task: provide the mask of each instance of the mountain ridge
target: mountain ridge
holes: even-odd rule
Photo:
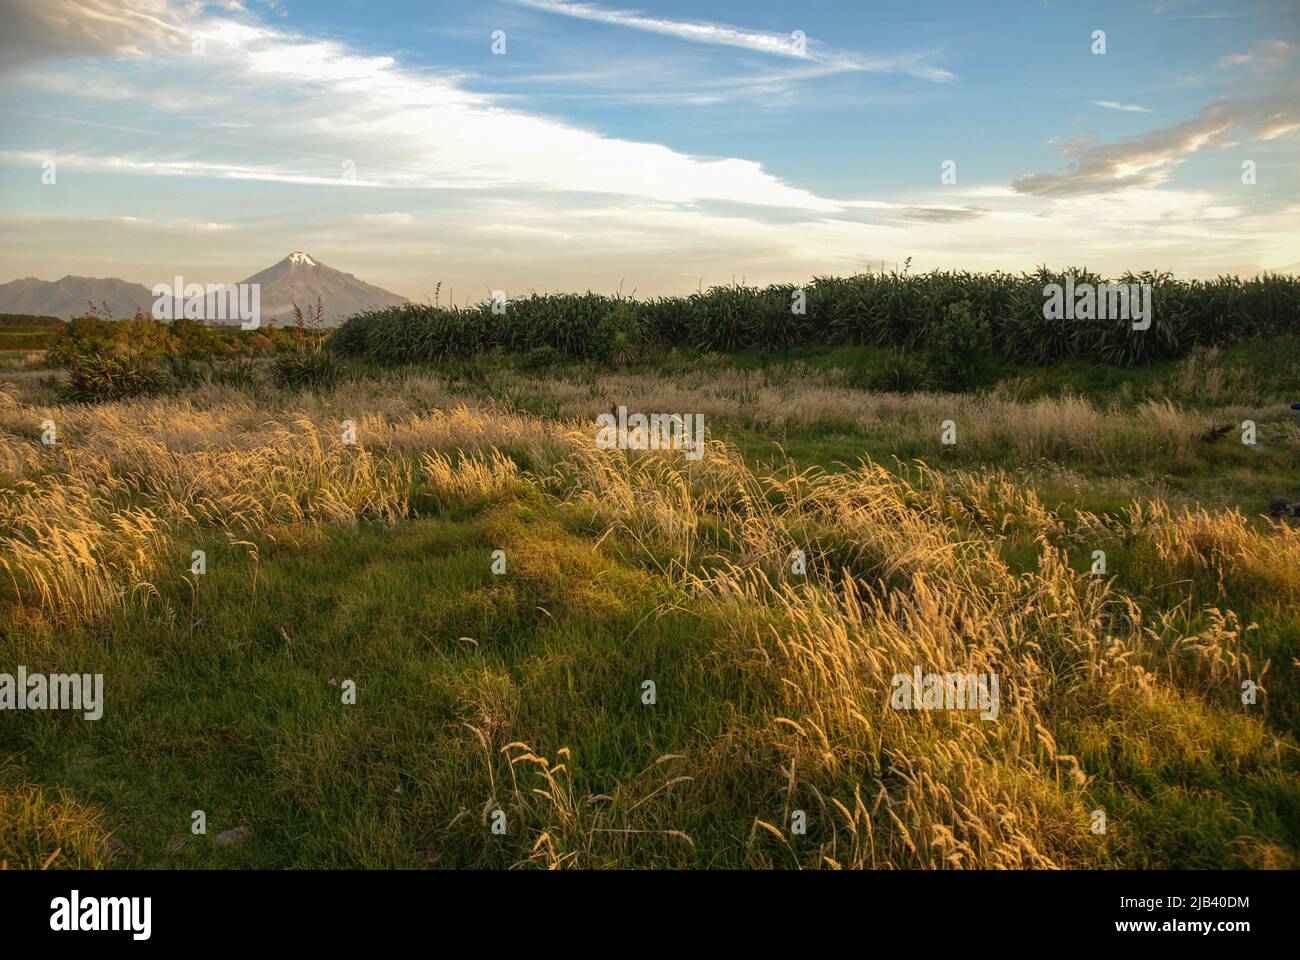
[[[364,281],[352,274],[332,268],[302,251],[293,251],[281,260],[239,282],[260,285],[261,323],[283,325],[293,323],[292,308],[294,301],[305,310],[321,298],[325,309],[324,320],[330,326],[367,307],[399,305],[408,302],[406,298]],[[69,273],[54,282],[28,276],[0,285],[0,313],[50,315],[65,319],[86,314],[92,306],[98,310],[105,304],[114,318],[130,317],[138,310],[150,315],[154,299],[151,288],[115,277],[104,278],[84,277]],[[175,278],[169,277],[159,281],[170,285]]]

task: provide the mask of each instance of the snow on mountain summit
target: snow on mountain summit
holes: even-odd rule
[[[363,281],[351,274],[332,268],[301,251],[294,251],[278,263],[247,278],[242,282],[259,284],[262,321],[280,324],[292,322],[292,308],[295,303],[305,309],[315,305],[318,296],[325,307],[325,323],[333,325],[353,314],[368,307],[399,305],[406,302],[406,298]]]

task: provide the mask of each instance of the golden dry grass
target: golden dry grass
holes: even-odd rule
[[[211,387],[188,399],[38,408],[13,400],[0,406],[0,550],[8,607],[58,618],[93,618],[148,599],[159,566],[188,567],[190,542],[199,531],[218,531],[234,540],[300,524],[399,523],[415,513],[461,507],[512,493],[542,496],[597,523],[601,548],[646,566],[729,625],[724,656],[764,689],[779,689],[778,715],[747,733],[780,757],[788,796],[809,791],[834,827],[813,858],[793,852],[787,823],[755,818],[751,844],[774,844],[769,863],[838,867],[1008,868],[1097,866],[1108,862],[1113,848],[1087,830],[1095,776],[1078,752],[1094,731],[1118,725],[1134,750],[1194,758],[1231,755],[1265,766],[1296,746],[1230,704],[1242,678],[1263,680],[1267,667],[1251,654],[1248,629],[1225,601],[1252,594],[1291,604],[1300,596],[1300,534],[1280,523],[1261,528],[1234,511],[1173,510],[1158,500],[1135,504],[1128,521],[1082,513],[1065,522],[1026,487],[995,471],[940,472],[918,463],[898,473],[868,461],[836,474],[792,466],[758,472],[732,446],[713,439],[699,463],[672,453],[599,451],[589,417],[646,385],[629,378],[595,397],[561,383],[550,386],[568,417],[554,421],[458,402],[430,378],[393,384],[350,384],[324,398],[298,396],[280,413],[258,407],[243,394]],[[592,865],[595,835],[649,832],[689,846],[692,838],[638,821],[639,803],[694,778],[708,791],[709,771],[667,757],[610,804],[593,806],[574,792],[569,757],[561,751],[554,762],[522,743],[497,744],[489,717],[474,732],[486,752],[508,753],[511,783],[494,784],[483,811],[506,794],[546,822],[532,845],[536,861],[551,866]],[[1121,414],[1071,399],[1023,404],[984,398],[965,414],[973,443],[1014,444],[1026,457],[1081,455],[1103,461],[1135,448],[1177,450],[1194,443],[1206,420],[1162,403]],[[1194,626],[1183,602],[1154,613],[1111,581],[1072,568],[1069,556],[1095,534],[1121,535],[1136,556],[1188,585],[1184,597],[1207,602],[1208,625]],[[992,722],[973,713],[896,711],[889,704],[890,677],[922,669],[1000,675],[1002,715]],[[847,399],[830,389],[789,408],[776,396],[752,403],[761,418],[848,416],[928,423],[949,415],[951,397]],[[660,386],[655,408],[723,414],[735,408],[705,389]],[[1017,571],[1003,556],[1010,538],[1036,545],[1035,568]],[[56,422],[60,443],[41,445],[39,423]],[[356,422],[356,446],[341,441],[342,421]],[[806,553],[807,575],[791,571],[792,552]],[[1290,855],[1270,847],[1271,863]]]

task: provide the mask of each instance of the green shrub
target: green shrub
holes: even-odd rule
[[[532,349],[521,358],[519,366],[525,373],[536,374],[545,373],[557,365],[562,358],[555,348],[548,345],[542,345]]]
[[[907,350],[895,348],[874,356],[867,365],[851,376],[851,383],[858,388],[871,391],[905,394],[930,390],[935,386],[935,376],[923,356]]]
[[[369,348],[369,332],[374,324],[373,314],[378,311],[368,310],[349,317],[329,335],[327,342],[329,349],[342,356],[360,356],[366,353]]]
[[[190,318],[179,318],[170,322],[163,322],[141,313],[126,319],[114,320],[107,313],[92,312],[71,321],[58,332],[51,331],[53,337],[47,358],[52,365],[61,365],[74,356],[102,355],[107,356],[141,356],[157,358],[175,357],[185,361],[210,361],[215,358],[271,352],[277,343],[291,347],[296,343],[289,331],[277,331],[267,327],[247,332],[236,325],[217,325]],[[194,376],[183,363],[175,368],[178,377],[184,382],[193,382]]]
[[[455,357],[444,362],[440,368],[440,372],[449,383],[460,383],[472,386],[486,386],[489,382],[489,368],[479,357]]]
[[[61,363],[70,375],[68,381],[59,388],[62,398],[69,401],[91,403],[112,401],[152,395],[162,392],[165,386],[165,379],[153,361],[137,355],[110,355],[98,353],[67,354]]]
[[[57,344],[61,337],[59,333],[51,331],[35,330],[26,331],[22,330],[0,330],[0,350],[38,350],[50,348]]]
[[[168,355],[163,358],[166,377],[170,387],[177,389],[194,388],[201,384],[211,369],[211,363],[204,364],[187,354]]]
[[[323,390],[335,385],[341,377],[341,367],[337,358],[333,353],[322,349],[300,349],[282,353],[276,357],[274,368],[274,379],[278,386],[291,389]]]
[[[169,332],[171,341],[168,346],[167,352],[179,357],[191,359],[205,358],[220,353],[226,352],[226,345],[218,333],[211,327],[201,321],[185,318],[179,318],[171,322]]]
[[[626,303],[620,303],[597,323],[592,336],[593,343],[591,352],[596,358],[620,365],[624,365],[638,358],[645,346],[645,329],[633,305]]]
[[[214,383],[225,386],[246,390],[253,390],[258,386],[257,368],[255,363],[245,359],[238,359],[214,366],[209,375],[209,379]]]
[[[959,391],[969,387],[973,382],[978,363],[991,347],[991,333],[987,320],[975,313],[969,300],[949,304],[939,321],[931,326],[928,339],[930,354],[929,365],[939,385]]]

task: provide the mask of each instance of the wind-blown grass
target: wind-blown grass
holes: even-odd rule
[[[1049,505],[1032,485],[988,464],[856,461],[829,470],[778,459],[764,467],[716,433],[697,463],[672,453],[596,449],[593,398],[569,397],[555,418],[459,397],[435,376],[350,382],[317,394],[281,393],[270,406],[240,390],[207,385],[189,397],[56,407],[0,403],[0,665],[106,673],[105,718],[0,714],[6,780],[0,780],[0,861],[39,867],[58,847],[76,854],[50,863],[100,865],[105,831],[126,842],[133,866],[422,866],[932,868],[1294,866],[1299,850],[1294,655],[1300,587],[1297,529],[1212,504],[1177,506],[1142,496],[1111,512]],[[1124,412],[1073,398],[1022,403],[985,397],[962,437],[979,455],[1032,467],[1081,461],[1114,470],[1142,456],[1197,459],[1198,433],[1216,418],[1163,403]],[[891,677],[914,669],[999,675],[1000,717],[892,709]],[[866,415],[930,430],[949,400],[865,395]],[[207,809],[215,830],[246,823],[254,840],[230,852],[186,832],[192,809]],[[339,704],[339,679],[358,681],[358,705]],[[39,442],[44,419],[59,425],[58,445]],[[1109,573],[1091,573],[1093,550],[1109,552]],[[208,552],[208,573],[189,572],[194,549]],[[1244,680],[1260,687],[1255,705],[1240,702]],[[656,682],[657,703],[641,702],[644,681]],[[1092,832],[1095,810],[1107,814],[1107,833]],[[807,814],[808,833],[793,831],[794,810]],[[505,814],[506,835],[490,832],[495,811]],[[492,573],[493,551],[504,550],[506,572]],[[356,445],[343,442],[343,420],[355,423]]]

